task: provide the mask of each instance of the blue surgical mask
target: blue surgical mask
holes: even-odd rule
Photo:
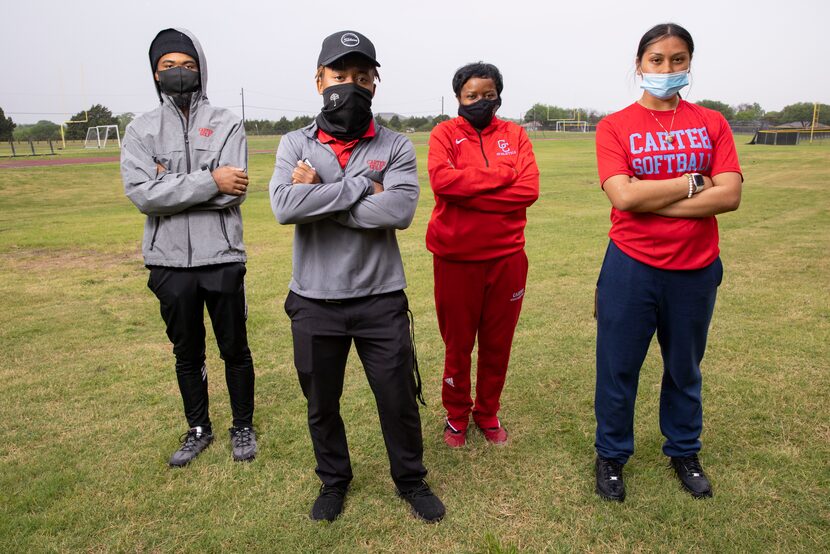
[[[641,73],[642,81],[639,86],[655,97],[664,100],[672,97],[689,84],[689,71],[681,71],[679,72],[665,74],[647,73]]]

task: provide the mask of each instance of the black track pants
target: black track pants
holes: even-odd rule
[[[161,313],[176,359],[176,372],[187,421],[190,427],[200,426],[210,428],[207,375],[205,364],[205,342],[204,307],[207,307],[221,356],[225,363],[225,375],[231,403],[234,426],[251,426],[254,408],[254,367],[247,339],[246,325],[247,309],[244,288],[245,267],[244,262],[192,268],[151,267],[148,286],[159,298]]]

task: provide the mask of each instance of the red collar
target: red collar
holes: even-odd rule
[[[334,143],[341,146],[350,146],[354,144],[359,140],[367,138],[371,138],[375,136],[375,128],[374,119],[372,119],[369,126],[364,134],[359,139],[347,140],[339,139],[330,135],[318,127],[317,136],[320,143],[327,144]]]

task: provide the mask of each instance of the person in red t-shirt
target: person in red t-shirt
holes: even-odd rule
[[[603,498],[621,501],[625,498],[622,468],[634,451],[633,420],[639,372],[653,336],[656,331],[664,363],[660,402],[660,427],[666,439],[663,449],[683,487],[695,497],[711,497],[711,487],[698,458],[702,428],[701,365],[718,286],[722,278],[716,215],[737,209],[741,199],[742,177],[731,131],[722,114],[681,100],[679,91],[687,85],[694,44],[689,32],[678,25],[669,23],[655,26],[641,38],[636,56],[636,71],[644,91],[639,101],[603,119],[597,127],[596,145],[600,182],[612,205],[610,241],[597,284],[596,313],[597,319],[596,444],[596,491]]]
[[[507,440],[507,432],[497,416],[514,334],[524,297],[528,266],[524,248],[525,240],[526,208],[535,202],[539,193],[539,174],[531,144],[524,130],[516,124],[498,119],[494,115],[501,103],[502,77],[496,66],[479,62],[464,66],[455,73],[452,83],[459,105],[459,117],[443,122],[432,131],[429,142],[428,172],[436,203],[427,230],[426,243],[434,258],[435,302],[440,331],[446,347],[442,394],[443,405],[447,411],[444,440],[451,448],[465,445],[470,414],[489,443],[504,444]],[[478,341],[478,360],[475,404],[471,397],[471,353],[477,337]]]

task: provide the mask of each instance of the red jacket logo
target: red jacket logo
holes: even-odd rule
[[[507,140],[503,139],[499,139],[497,142],[497,146],[502,151],[495,154],[498,156],[502,156],[517,155],[517,150],[511,150],[510,146]]]
[[[213,134],[214,130],[207,128],[200,128],[199,130],[199,134],[204,137],[209,137]]]
[[[387,161],[377,160],[367,160],[367,164],[370,169],[374,171],[380,172],[384,169],[387,164]]]

